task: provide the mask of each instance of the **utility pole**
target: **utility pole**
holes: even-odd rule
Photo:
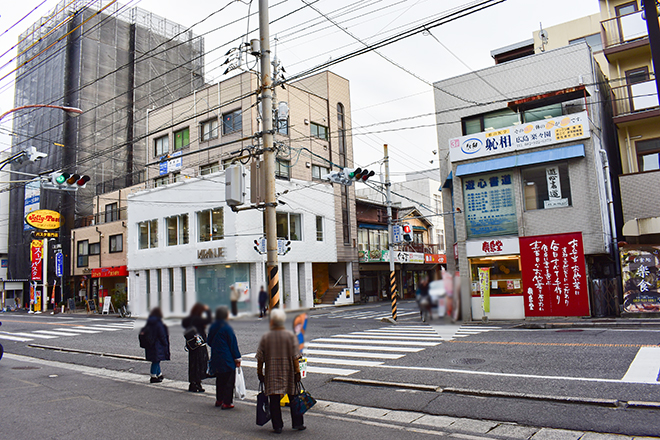
[[[49,242],[47,237],[42,240],[43,245],[42,254],[43,283],[42,298],[42,311],[45,312],[47,311],[48,303],[48,291],[47,293],[48,285],[48,248]]]
[[[389,176],[389,166],[388,145],[384,143],[385,184],[386,188],[387,206],[388,240],[389,268],[390,266],[390,285],[391,305],[392,315],[391,320],[396,321],[397,319],[397,307],[396,284],[396,279],[394,259],[393,242],[394,232],[393,234],[391,191],[391,184]]]
[[[264,168],[266,184],[265,205],[265,222],[266,236],[268,289],[270,300],[270,310],[280,307],[280,295],[278,265],[276,220],[275,174],[276,154],[273,143],[272,91],[270,55],[268,0],[259,0],[259,22],[261,50],[260,62],[261,68],[261,100],[263,112],[263,131],[262,135],[264,155]]]
[[[655,74],[655,79],[657,92],[660,94],[660,27],[658,21],[658,17],[656,0],[643,0],[642,4],[644,11],[648,34],[651,52],[653,69]]]

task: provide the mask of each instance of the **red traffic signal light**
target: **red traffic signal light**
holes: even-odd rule
[[[413,233],[412,228],[409,224],[406,224],[402,225],[402,237],[404,241],[408,242],[412,242],[413,240]]]

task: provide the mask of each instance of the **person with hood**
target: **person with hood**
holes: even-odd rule
[[[262,318],[267,314],[268,298],[268,294],[266,290],[265,291],[264,286],[261,286],[259,293],[258,299],[260,312],[260,318]]]
[[[201,382],[206,376],[209,358],[206,344],[192,349],[188,344],[189,370],[188,374],[189,378],[189,392],[202,392],[206,391],[202,387]],[[192,308],[189,316],[183,319],[182,326],[186,329],[194,328],[205,344],[207,341],[206,327],[213,321],[209,307],[201,303],[196,303]]]
[[[235,379],[236,377],[236,368],[240,367],[241,363],[241,355],[238,346],[237,339],[233,330],[227,321],[230,312],[226,306],[221,306],[216,309],[216,321],[210,326],[207,343],[211,348],[211,358],[209,367],[210,371],[209,374],[216,377],[216,399],[215,406],[219,407],[223,410],[234,408],[233,401]]]
[[[156,383],[162,382],[163,378],[160,365],[160,361],[170,360],[170,347],[168,330],[162,321],[163,314],[160,307],[155,307],[151,311],[146,323],[152,344],[145,348],[145,357],[147,361],[151,362],[151,367],[150,372],[151,376],[150,383]]]

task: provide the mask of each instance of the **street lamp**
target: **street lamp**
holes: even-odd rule
[[[11,109],[0,115],[0,121],[7,115],[16,111],[31,108],[53,108],[62,110],[74,117],[84,112],[81,109],[74,107],[56,105],[46,104],[33,104],[21,106]]]

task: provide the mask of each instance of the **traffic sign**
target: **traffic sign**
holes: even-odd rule
[[[402,227],[401,225],[393,225],[393,234],[392,243],[403,243]]]
[[[56,263],[55,267],[56,271],[56,276],[58,277],[62,277],[63,275],[63,269],[64,263],[63,254],[62,252],[58,252],[57,254],[56,252]]]

